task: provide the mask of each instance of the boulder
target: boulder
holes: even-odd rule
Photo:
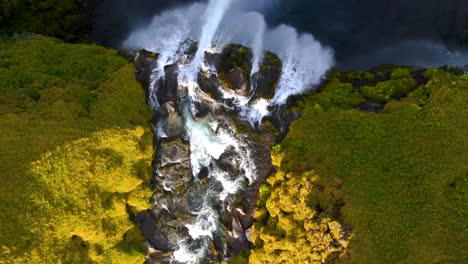
[[[141,231],[142,236],[150,243],[153,248],[159,250],[168,251],[173,248],[169,245],[169,242],[159,231],[155,224],[156,220],[154,216],[148,209],[147,211],[143,211],[137,214],[135,220],[138,224]]]
[[[165,71],[165,75],[164,80],[161,81],[162,83],[158,88],[156,93],[158,101],[161,105],[168,101],[170,101],[174,103],[176,103],[177,96],[178,82],[178,72],[177,65],[173,64],[173,65],[166,66],[164,70]]]
[[[197,80],[198,84],[199,85],[201,90],[207,94],[212,98],[216,100],[220,100],[222,98],[222,94],[219,90],[218,87],[222,86],[218,79],[215,75],[211,75],[208,77],[204,74],[199,72]]]
[[[174,111],[176,110],[170,107],[170,103],[166,102],[158,109],[158,113],[161,112],[163,114],[157,115],[157,120],[156,128],[158,139],[159,140],[167,141],[171,141],[176,139],[180,137],[183,133],[184,129],[183,120],[179,113]],[[166,115],[166,118],[160,118],[164,115]]]
[[[236,176],[240,174],[239,158],[238,156],[239,154],[234,147],[231,146],[222,154],[216,162],[217,166],[224,171],[228,172],[232,175]]]
[[[282,66],[280,59],[274,54],[270,52],[265,52],[265,56],[259,71],[253,75],[251,81],[255,88],[254,99],[262,98],[269,99],[273,97],[278,83],[281,76],[281,72]]]
[[[358,110],[366,112],[375,113],[382,112],[383,108],[384,110],[384,105],[366,100],[358,105],[357,108]]]
[[[225,77],[225,79],[229,82],[230,86],[229,88],[233,90],[239,95],[243,96],[247,96],[249,93],[249,88],[247,85],[247,81],[242,70],[237,67],[233,69],[229,71],[229,72]]]
[[[137,81],[139,81],[144,89],[148,98],[149,93],[148,91],[151,77],[152,69],[156,63],[157,59],[159,55],[144,49],[141,49],[137,54],[134,59],[135,71],[135,77]]]
[[[241,224],[244,231],[248,230],[253,224],[255,220],[255,219],[252,215],[244,213],[242,209],[238,208],[236,210],[236,214]]]
[[[158,186],[165,190],[178,191],[184,192],[192,183],[192,175],[190,163],[190,152],[189,145],[183,143],[180,139],[170,142],[162,142],[158,148],[156,154],[156,160],[155,181]]]
[[[190,159],[190,154],[189,145],[184,143],[180,140],[176,140],[171,142],[162,142],[157,149],[156,156],[156,164],[157,168],[161,168],[169,165],[178,164],[182,162],[186,161]]]

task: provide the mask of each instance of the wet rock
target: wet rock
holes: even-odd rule
[[[208,78],[205,74],[199,73],[197,80],[201,90],[206,93],[211,97],[216,100],[220,100],[222,98],[222,94],[219,90],[218,87],[222,86],[219,80],[215,75],[210,75]]]
[[[184,129],[183,124],[183,120],[179,113],[175,111],[175,109],[172,102],[166,102],[157,109],[155,116],[157,121],[156,128],[157,135],[159,140],[170,141],[174,140],[181,136]]]
[[[238,154],[239,154],[234,147],[229,147],[219,158],[216,162],[216,165],[221,169],[225,171],[229,172],[233,175],[239,175],[240,171],[239,161]]]
[[[358,110],[366,112],[375,113],[382,112],[384,106],[385,105],[369,101],[366,100],[358,105],[357,108]]]
[[[170,165],[177,164],[184,162],[190,159],[189,147],[188,144],[184,144],[181,140],[176,140],[171,142],[165,142],[161,143],[157,150],[156,155],[157,167],[160,168]]]
[[[142,236],[149,242],[154,249],[162,250],[167,251],[171,250],[171,246],[169,245],[169,241],[165,237],[161,235],[157,228],[155,224],[156,220],[149,210],[143,211],[137,214],[135,220],[138,224],[140,228]]]
[[[279,129],[279,134],[276,140],[280,141],[284,138],[289,130],[289,126],[293,121],[298,119],[302,114],[299,112],[291,111],[292,106],[296,104],[290,98],[286,104],[282,106],[275,106],[271,112],[272,114],[264,119],[269,120],[275,127]]]
[[[264,59],[260,68],[260,71],[256,73],[252,76],[252,82],[255,86],[255,93],[254,98],[264,98],[269,99],[273,97],[279,80],[280,79],[282,66],[280,59],[274,54],[270,52],[265,52]]]
[[[159,55],[157,54],[144,49],[143,49],[139,51],[135,57],[134,61],[135,69],[136,67],[135,76],[136,80],[140,82],[142,86],[145,90],[147,97],[149,93],[148,90],[150,82],[151,75],[151,71],[152,67],[156,64],[157,59]]]
[[[222,58],[221,54],[217,53],[213,53],[205,52],[205,61],[210,65],[215,67],[215,68],[219,67]]]
[[[193,102],[193,105],[195,112],[194,114],[197,119],[205,118],[212,113],[216,112],[217,106],[208,98],[203,96],[199,96],[199,101]]]
[[[162,84],[157,90],[157,98],[159,103],[162,104],[168,101],[174,102],[175,104],[177,99],[178,79],[177,65],[173,64],[174,65],[169,65],[164,68],[165,74],[164,80],[161,80]]]
[[[247,86],[247,81],[242,70],[237,67],[233,69],[226,75],[225,79],[229,82],[230,86],[231,89],[235,91],[238,95],[244,96],[248,96],[249,90]]]
[[[157,184],[165,190],[180,191],[186,190],[192,182],[192,179],[190,163],[190,154],[189,145],[185,144],[180,140],[169,142],[162,142],[158,148],[156,154],[156,163],[155,180]]]
[[[244,213],[241,208],[237,208],[236,210],[236,214],[241,224],[244,231],[249,229],[253,224],[255,220],[255,219],[252,215]]]
[[[207,178],[209,173],[209,169],[207,167],[203,167],[198,174],[197,177],[199,180],[203,180]]]
[[[246,249],[248,249],[252,247],[252,243],[244,236],[246,235],[242,235],[235,239],[230,240],[229,243],[229,251],[231,256],[237,255],[237,254]]]
[[[223,254],[221,255],[225,255],[227,254],[228,244],[228,236],[221,226],[213,234],[213,243],[217,250]]]

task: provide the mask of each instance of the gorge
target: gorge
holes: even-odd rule
[[[42,0],[0,0],[0,212],[0,263],[163,263],[184,264],[227,263],[231,264],[322,263],[462,263],[468,262],[466,231],[468,182],[467,173],[468,61],[467,44],[468,7],[464,1],[396,1],[212,0]]]
[[[319,83],[324,74],[333,64],[332,50],[321,46],[311,35],[300,35],[292,28],[284,25],[268,30],[262,15],[233,5],[229,0],[187,6],[165,12],[155,17],[148,27],[130,35],[125,45],[131,48],[146,49],[152,51],[141,50],[136,57],[137,77],[146,87],[149,102],[155,114],[156,154],[153,183],[155,188],[153,199],[154,207],[151,212],[141,217],[141,224],[152,247],[158,250],[174,252],[168,257],[158,257],[154,263],[200,263],[220,261],[250,247],[250,236],[259,188],[273,169],[269,155],[277,135],[286,131],[291,118],[285,120],[275,114],[284,110],[283,106],[291,95],[297,95]],[[268,116],[273,112],[269,124],[262,124],[262,119]],[[238,45],[228,45],[228,42],[245,43],[249,48]],[[277,52],[278,56],[270,52],[265,54],[265,48]],[[260,136],[262,144],[254,140]],[[236,23],[241,17],[244,24]],[[249,26],[252,31],[242,29]]]

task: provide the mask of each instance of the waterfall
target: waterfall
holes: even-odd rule
[[[240,194],[248,191],[257,193],[258,184],[267,177],[271,170],[269,150],[254,138],[255,131],[251,128],[246,132],[243,122],[258,129],[264,117],[270,115],[269,109],[284,104],[289,96],[311,89],[333,63],[332,51],[323,47],[310,35],[299,34],[293,28],[283,25],[273,29],[267,29],[263,15],[248,9],[248,0],[210,0],[208,4],[198,3],[173,9],[154,17],[152,24],[134,31],[123,44],[127,47],[145,49],[159,53],[159,57],[151,66],[149,86],[149,101],[156,114],[155,129],[159,146],[155,160],[153,210],[154,218],[150,224],[154,226],[155,232],[145,236],[151,246],[169,253],[161,255],[154,263],[207,263],[223,260],[249,244],[247,219],[253,219],[252,215],[255,201],[240,198]],[[228,40],[250,46],[252,55],[251,71],[242,74],[251,82],[250,93],[240,93],[221,82],[217,72],[216,61],[218,50]],[[273,98],[262,97],[256,93],[254,81],[261,81],[267,74],[262,71],[264,49],[274,51],[282,60],[283,67],[278,74],[278,83]],[[210,92],[206,92],[200,84],[200,77],[209,83]],[[251,28],[248,32],[238,26]]]
[[[193,64],[200,67],[203,62],[204,54],[206,49],[209,48],[221,22],[228,7],[231,1],[232,0],[210,0],[208,6],[204,15],[205,19],[205,23],[203,26],[201,37],[200,37],[198,49],[194,58]]]
[[[258,22],[254,24],[257,25],[257,31],[253,39],[252,44],[253,55],[252,68],[250,75],[251,76],[252,76],[259,71],[261,62],[262,62],[263,56],[263,40],[266,29],[266,24],[264,19],[262,15],[257,13],[253,13],[255,16],[255,20]]]

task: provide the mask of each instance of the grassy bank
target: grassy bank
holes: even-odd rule
[[[146,104],[143,90],[135,80],[133,67],[115,51],[91,45],[70,45],[54,39],[29,35],[25,40],[3,39],[0,45],[0,150],[0,211],[0,263],[82,263],[97,262],[110,263],[117,259],[125,260],[125,263],[140,263],[143,258],[139,233],[129,218],[132,213],[148,208],[147,201],[151,194],[148,185],[152,152],[152,138],[150,128],[151,113]]]
[[[318,93],[303,100],[299,107],[303,114],[301,118],[293,123],[289,133],[280,146],[275,147],[274,154],[283,157],[278,171],[284,175],[292,175],[300,187],[287,187],[291,179],[284,177],[278,181],[278,173],[269,180],[265,206],[259,210],[254,233],[256,247],[249,260],[278,260],[284,255],[291,255],[285,263],[301,262],[306,251],[312,259],[312,248],[297,244],[301,254],[291,254],[290,249],[278,247],[274,249],[269,248],[276,241],[287,236],[293,244],[303,240],[294,240],[305,236],[304,221],[288,211],[275,193],[294,192],[299,188],[301,199],[295,199],[289,206],[306,204],[317,216],[314,222],[319,222],[326,217],[339,221],[351,235],[349,244],[343,254],[331,256],[326,261],[344,263],[467,263],[468,242],[466,237],[468,209],[468,163],[466,154],[468,149],[467,135],[468,111],[466,104],[468,97],[468,78],[432,69],[425,73],[428,82],[415,89],[404,89],[408,96],[400,99],[392,99],[395,89],[413,85],[412,81],[399,81],[395,73],[384,84],[375,84],[359,87],[333,79]],[[354,109],[365,98],[377,98],[381,102],[388,102],[381,113],[367,113]],[[284,231],[284,225],[279,225],[286,217],[295,229],[288,232]],[[302,191],[307,182],[312,184],[305,200]],[[408,74],[397,73],[408,80]],[[278,216],[277,211],[283,211],[283,217]],[[323,233],[331,232],[329,226]],[[396,88],[389,91],[386,86]]]

